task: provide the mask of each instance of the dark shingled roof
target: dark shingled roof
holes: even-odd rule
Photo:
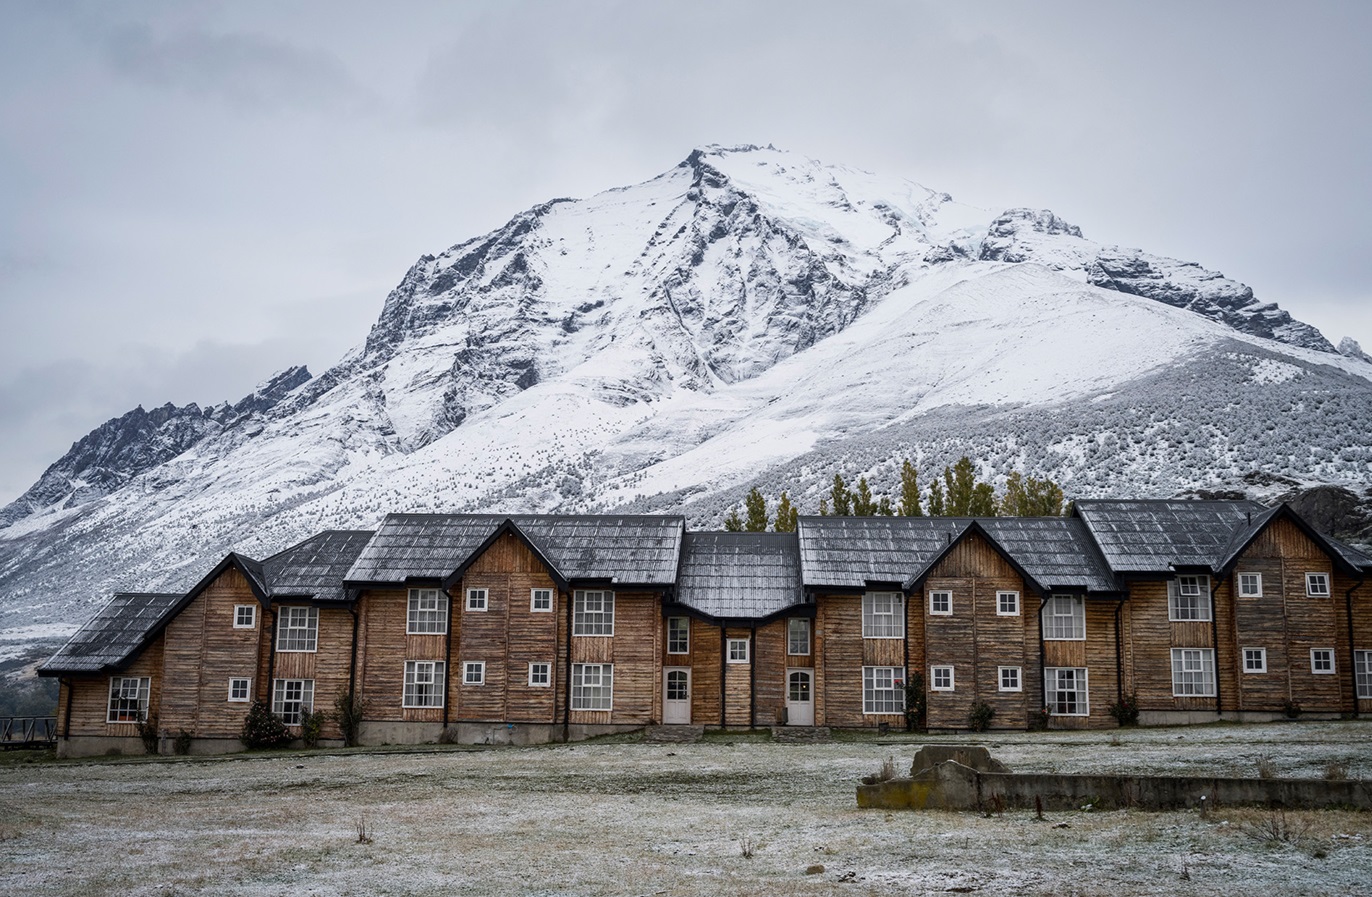
[[[40,675],[95,672],[119,669],[144,642],[182,596],[178,594],[148,593],[118,593],[106,604],[49,659],[39,667]]]
[[[343,579],[373,536],[371,531],[335,531],[322,532],[261,562],[262,580],[270,597],[308,597],[323,601],[346,601]]]
[[[979,518],[978,522],[1001,548],[1042,587],[1049,590],[1083,588],[1089,592],[1116,592],[1120,587],[1081,520],[1057,517],[1039,518],[1004,517],[1000,518]]]
[[[795,533],[760,533],[705,532],[684,534],[676,600],[714,618],[763,618],[803,602],[803,593],[798,539]]]
[[[901,584],[950,544],[970,524],[967,519],[934,517],[807,517],[799,519],[798,532],[803,579],[806,586],[863,589],[868,583]]]
[[[508,519],[550,563],[554,573],[566,581],[597,579],[621,584],[668,585],[675,583],[685,518],[678,516],[439,515],[389,514],[345,577],[348,585],[399,584],[411,579],[443,579],[466,564]]]
[[[1359,569],[1362,573],[1372,574],[1372,555],[1350,546],[1330,537],[1324,537],[1330,547],[1350,565]]]
[[[1139,500],[1081,500],[1075,503],[1076,512],[1084,522],[1112,568],[1119,573],[1171,573],[1174,567],[1193,566],[1211,568],[1230,545],[1237,530],[1246,529],[1269,509],[1253,501]]]

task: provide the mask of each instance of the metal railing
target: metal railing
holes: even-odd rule
[[[56,744],[57,717],[0,717],[0,748],[11,749],[42,747]]]

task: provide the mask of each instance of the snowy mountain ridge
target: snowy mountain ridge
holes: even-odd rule
[[[1193,264],[1098,244],[1052,212],[1014,209],[995,215],[919,185],[759,147],[705,147],[654,179],[580,200],[554,200],[517,215],[501,228],[418,260],[390,294],[365,341],[320,377],[291,368],[236,405],[133,412],[92,431],[0,516],[0,630],[18,619],[69,624],[114,589],[182,588],[231,548],[262,556],[325,528],[368,527],[391,511],[574,511],[625,508],[685,512],[696,525],[712,525],[749,485],[789,489],[808,512],[835,471],[884,477],[905,456],[929,473],[965,453],[986,463],[986,476],[1021,469],[1060,480],[1072,495],[1173,494],[1187,489],[1268,488],[1326,484],[1362,487],[1372,469],[1372,445],[1350,421],[1372,419],[1372,364],[1355,344],[1336,353],[1323,336],[1237,283]]]

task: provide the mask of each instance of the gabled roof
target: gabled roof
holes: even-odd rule
[[[344,531],[332,530],[320,533],[263,561],[260,566],[267,593],[271,598],[290,597],[306,597],[321,601],[343,601],[347,598],[343,585],[344,577],[373,536],[372,531]]]
[[[908,590],[915,588],[952,549],[957,544],[974,533],[984,538],[1026,582],[1027,586],[1038,592],[1078,590],[1094,593],[1114,594],[1119,591],[1118,585],[1080,520],[1057,517],[1035,518],[1006,517],[1002,518],[957,518],[966,524],[959,534],[942,550],[925,561],[902,585]]]
[[[1356,573],[1368,568],[1369,559],[1359,551],[1336,541],[1315,529],[1285,502],[1252,517],[1250,523],[1236,530],[1233,537],[1214,562],[1213,569],[1222,574],[1230,571],[1244,552],[1264,529],[1277,519],[1286,519],[1300,530],[1333,560],[1336,565],[1347,572]]]
[[[898,585],[904,583],[913,573],[946,548],[969,523],[967,519],[935,517],[872,517],[804,516],[797,521],[803,584],[808,588],[865,589],[869,584]]]
[[[90,673],[120,669],[127,663],[159,625],[182,596],[178,594],[156,593],[118,593],[108,602],[51,657],[38,668],[39,675],[53,676],[69,673]]]
[[[715,619],[744,618],[761,619],[803,602],[799,542],[796,533],[701,532],[684,534],[676,600]]]
[[[1324,537],[1329,546],[1337,555],[1341,557],[1351,566],[1357,568],[1362,574],[1372,574],[1372,555],[1341,542],[1331,537]]]
[[[672,585],[676,580],[685,520],[681,516],[621,515],[571,516],[545,515],[389,514],[344,578],[347,586],[398,585],[413,580],[442,581],[463,566],[509,520],[553,567],[555,575],[564,580],[597,580],[626,585]]]
[[[1117,573],[1171,573],[1177,566],[1210,568],[1230,545],[1237,531],[1252,525],[1251,521],[1269,510],[1254,501],[1141,500],[1078,500],[1074,512],[1083,520],[1110,567]]]

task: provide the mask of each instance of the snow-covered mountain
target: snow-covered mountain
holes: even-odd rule
[[[976,209],[919,185],[759,147],[707,147],[655,179],[581,200],[555,200],[515,216],[505,227],[418,260],[388,297],[366,341],[318,378],[294,367],[235,405],[131,411],[77,442],[30,491],[0,513],[0,626],[76,623],[112,590],[184,588],[231,548],[262,556],[325,528],[371,526],[390,511],[673,510],[710,526],[753,484],[775,496],[784,487],[810,512],[833,473],[867,474],[877,489],[888,488],[903,457],[929,473],[963,454],[985,461],[987,476],[1015,469],[1054,477],[1073,495],[1168,495],[1187,490],[1243,490],[1263,495],[1322,483],[1365,490],[1372,467],[1372,362],[1349,340],[1337,352],[1316,329],[1257,299],[1249,288],[1197,265],[1094,242],[1051,211]]]

